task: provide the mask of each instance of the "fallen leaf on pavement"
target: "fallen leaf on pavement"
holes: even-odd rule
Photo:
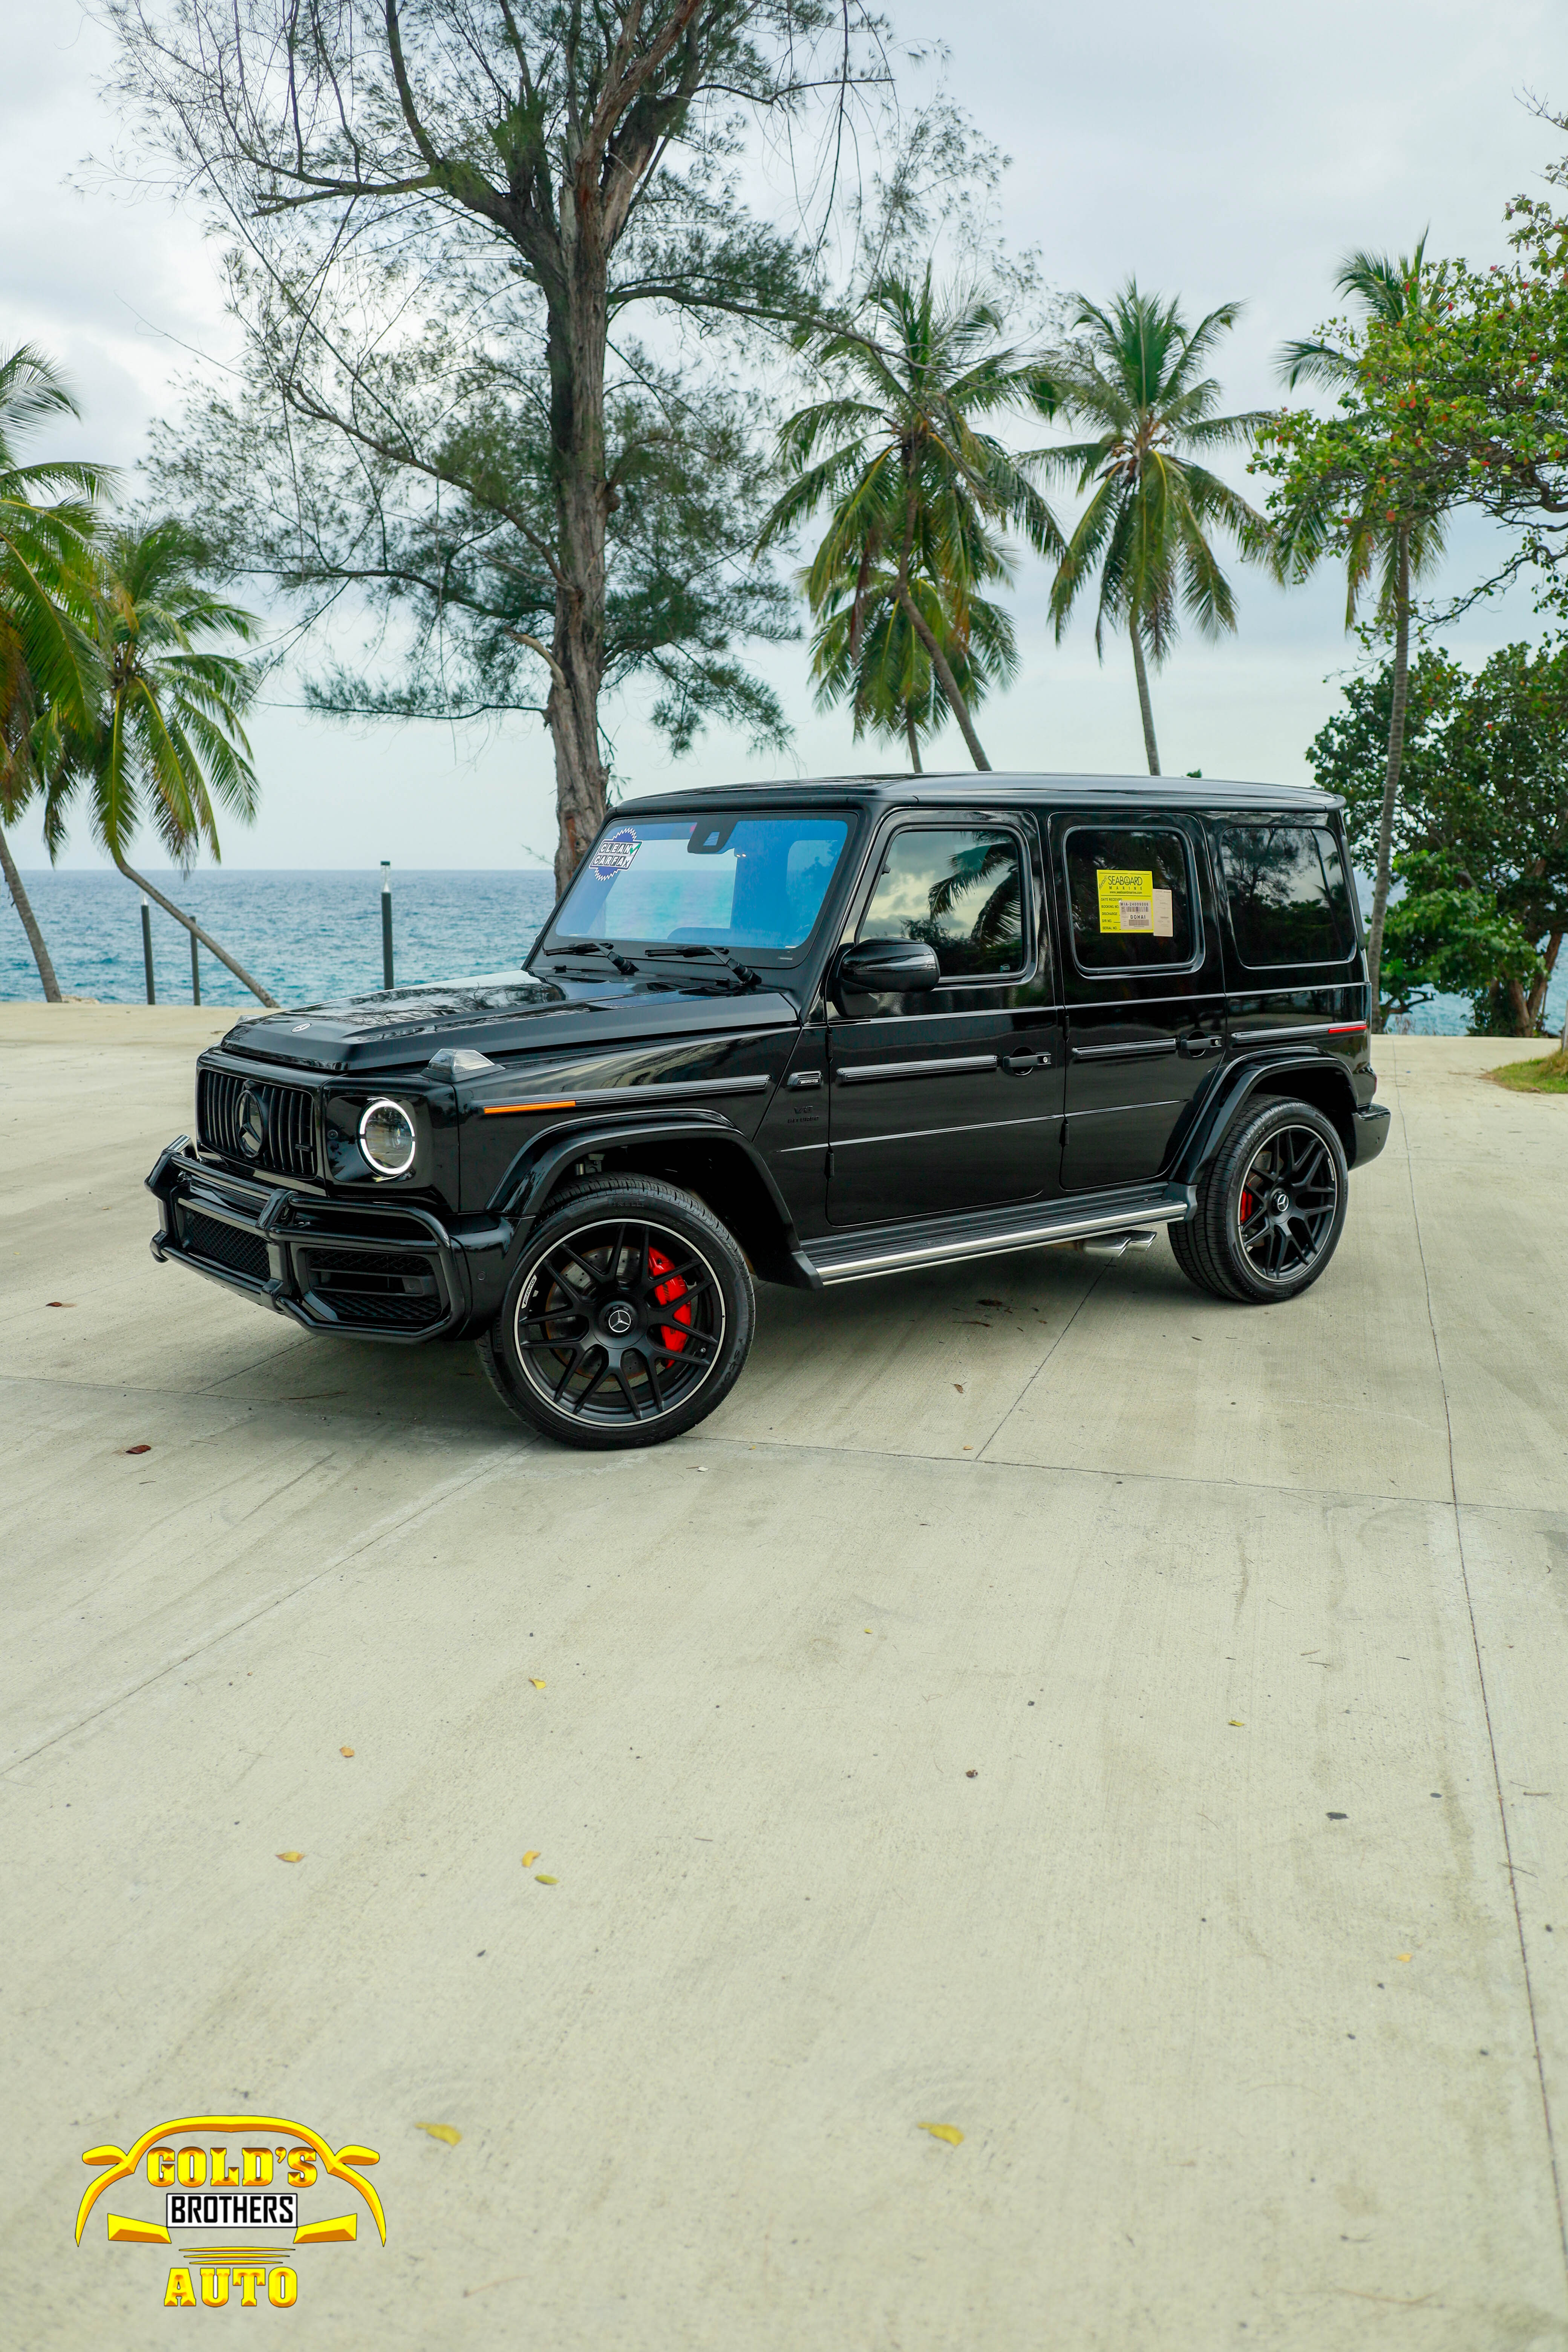
[[[340,1749],[340,1754],[345,1758],[353,1758],[355,1751],[352,1747],[343,1746]]]
[[[961,2145],[964,2136],[961,2129],[950,2124],[921,2122],[917,2126],[935,2137],[953,2146]]]
[[[956,1391],[960,1393],[963,1393],[963,1384],[960,1383],[953,1383]]]
[[[542,1678],[530,1677],[531,1682],[533,1687],[542,1691],[546,1686],[545,1681]]]
[[[46,1302],[47,1307],[61,1308],[74,1307],[77,1303],[58,1300],[52,1300]]]
[[[554,1875],[536,1874],[536,1883],[546,1885],[556,1885],[559,1882]]]
[[[966,1770],[965,1777],[971,1778],[974,1778],[978,1777],[978,1768],[972,1768]]]
[[[530,1850],[521,1857],[521,1865],[526,1868],[530,1866],[540,1856],[540,1850]]]
[[[1246,1727],[1243,1720],[1232,1718],[1228,1720],[1229,1727]]]
[[[447,2145],[455,2146],[460,2141],[461,2132],[449,2125],[417,2121],[415,2127]]]
[[[141,1455],[148,1454],[153,1449],[148,1443],[139,1443],[124,1449],[125,1454],[129,1455]]]
[[[1412,1959],[1413,1956],[1409,1953],[1404,1953],[1396,1956],[1397,1960],[1403,1963],[1409,1963]]]
[[[303,1852],[294,1850],[284,1850],[278,1853],[277,1858],[288,1864],[297,1864],[304,1859]]]

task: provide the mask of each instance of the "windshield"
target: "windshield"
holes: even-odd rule
[[[847,836],[846,818],[803,814],[637,820],[613,824],[600,839],[570,889],[549,935],[548,946],[581,940],[611,941],[618,947],[661,944],[786,951],[802,946],[811,932]]]

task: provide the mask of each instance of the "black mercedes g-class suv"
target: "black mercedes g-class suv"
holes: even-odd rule
[[[1221,1299],[1265,1304],[1294,1297],[1325,1270],[1346,1216],[1347,1172],[1381,1151],[1389,1115],[1373,1102],[1365,966],[1338,800],[1316,792],[1231,783],[989,774],[749,786],[644,798],[616,807],[520,971],[489,982],[408,989],[242,1021],[197,1064],[195,1139],[172,1142],[147,1180],[162,1209],[153,1251],[247,1293],[308,1330],[403,1343],[474,1337],[496,1390],[519,1416],[564,1441],[598,1449],[658,1443],[701,1421],[737,1380],[754,1331],[753,1276],[809,1288],[997,1253],[1073,1242],[1112,1255],[1166,1229],[1182,1272]]]

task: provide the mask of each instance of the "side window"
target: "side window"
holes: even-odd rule
[[[1183,967],[1193,960],[1196,940],[1190,863],[1184,836],[1174,829],[1083,827],[1075,827],[1066,835],[1065,851],[1075,959],[1080,968],[1089,971]]]
[[[888,845],[872,896],[858,932],[858,940],[922,940],[935,948],[943,978],[991,978],[1021,971],[1026,961],[1023,915],[1023,858],[1019,839],[1010,832],[910,826],[896,832]]]
[[[1242,963],[1254,968],[1344,961],[1355,943],[1348,892],[1337,845],[1329,834],[1303,824],[1237,824],[1215,827],[1235,942]]]

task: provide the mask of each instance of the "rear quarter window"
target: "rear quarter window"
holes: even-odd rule
[[[1214,827],[1235,946],[1241,961],[1251,969],[1343,961],[1353,950],[1356,940],[1348,888],[1338,843],[1326,828],[1299,824],[1232,824]]]

